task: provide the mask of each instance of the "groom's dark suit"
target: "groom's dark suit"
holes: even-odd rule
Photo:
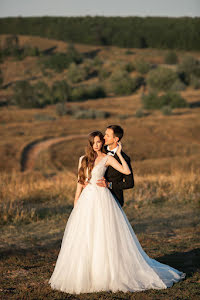
[[[131,161],[129,157],[122,151],[121,152],[121,153],[123,157],[126,161],[131,171],[131,173],[130,175],[126,175],[121,173],[113,168],[114,167],[108,166],[104,176],[105,178],[108,182],[112,182],[112,189],[110,189],[110,190],[115,197],[116,197],[122,207],[124,203],[123,189],[129,189],[134,187],[134,178],[132,169],[131,165]],[[121,165],[121,162],[117,154],[115,154],[114,157]],[[106,147],[105,146],[106,154],[108,151]]]

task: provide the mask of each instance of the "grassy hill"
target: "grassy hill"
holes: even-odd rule
[[[143,85],[129,95],[116,95],[110,88],[109,76],[105,78],[98,74],[77,83],[69,83],[73,88],[86,85],[102,84],[106,91],[105,97],[80,101],[68,101],[65,106],[72,111],[104,111],[109,113],[108,117],[86,118],[78,118],[72,114],[58,114],[57,103],[40,108],[23,108],[13,104],[15,81],[26,80],[32,85],[42,80],[51,88],[55,81],[62,80],[69,82],[68,67],[60,72],[47,68],[43,70],[38,62],[44,56],[27,56],[18,61],[12,56],[7,56],[0,64],[3,76],[3,83],[0,93],[2,104],[0,108],[0,177],[2,241],[0,245],[1,262],[0,267],[3,273],[1,280],[1,292],[4,299],[60,299],[71,296],[56,292],[52,292],[46,283],[52,271],[58,253],[64,227],[72,209],[76,182],[78,158],[84,153],[86,139],[79,138],[68,141],[62,141],[42,150],[33,159],[33,169],[21,172],[21,166],[24,150],[44,140],[73,135],[86,134],[97,129],[103,131],[109,124],[119,124],[126,130],[122,142],[124,150],[131,158],[135,181],[134,189],[126,191],[124,209],[145,251],[152,257],[186,272],[188,278],[170,289],[158,291],[153,290],[140,293],[118,293],[114,294],[104,293],[90,294],[71,299],[140,299],[197,299],[200,276],[198,257],[200,245],[199,234],[200,183],[199,179],[200,161],[200,90],[189,84],[179,93],[188,103],[187,107],[173,108],[170,114],[164,114],[161,109],[147,109],[143,107],[142,95],[149,95],[151,88],[149,84]],[[173,70],[177,70],[178,64],[166,64],[165,57],[167,50],[149,49],[127,49],[113,47],[93,46],[74,44],[76,50],[85,55],[80,67],[87,62],[88,56],[95,55],[94,59],[101,61],[100,69],[108,70],[111,74],[132,64],[140,58],[155,67],[161,66]],[[37,46],[41,52],[53,48],[53,53],[66,53],[68,44],[60,41],[28,36],[18,36],[20,47],[28,46],[32,48]],[[192,52],[176,51],[180,64],[188,54],[200,60],[200,52]],[[131,79],[141,75],[138,70],[134,69],[129,72]],[[2,45],[7,36],[1,35],[0,40]],[[147,80],[148,73],[141,74]],[[159,91],[159,96],[165,92]],[[137,111],[143,111],[140,116]]]

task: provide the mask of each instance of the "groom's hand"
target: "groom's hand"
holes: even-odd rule
[[[108,187],[108,183],[104,177],[100,178],[102,179],[97,180],[97,183],[96,184],[101,187]]]

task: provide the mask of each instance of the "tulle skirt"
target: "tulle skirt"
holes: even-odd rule
[[[60,250],[53,273],[48,282],[53,290],[54,289],[73,294],[87,293],[103,291],[110,291],[114,292],[121,291],[125,292],[129,291],[134,292],[149,289],[164,289],[171,286],[185,277],[186,274],[167,265],[150,258],[143,250],[131,226],[125,213],[118,202],[107,188],[103,188],[93,184],[88,184],[81,194],[76,205],[73,209],[68,219],[65,229]]]

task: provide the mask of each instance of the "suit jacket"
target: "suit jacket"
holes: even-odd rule
[[[129,157],[122,151],[121,152],[121,153],[123,157],[126,161],[131,171],[131,174],[127,175],[121,173],[112,167],[110,166],[109,165],[106,171],[104,176],[105,178],[108,182],[112,182],[112,189],[110,189],[110,190],[115,198],[116,197],[122,207],[124,203],[124,199],[123,190],[125,189],[129,189],[134,187],[134,178],[132,169],[131,165],[131,161]],[[121,162],[117,154],[115,154],[114,157],[121,165]],[[105,147],[105,149],[107,153],[107,149]]]

